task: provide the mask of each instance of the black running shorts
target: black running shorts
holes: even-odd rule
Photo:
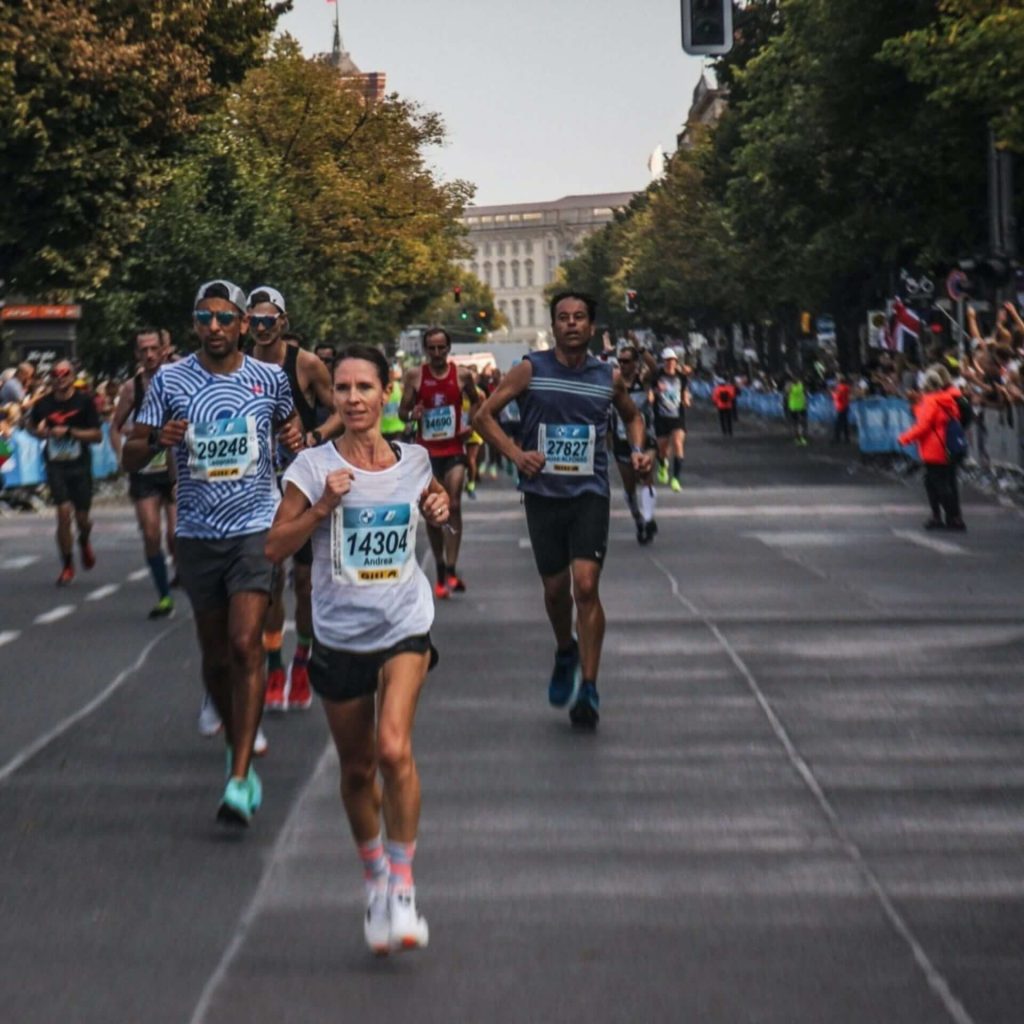
[[[47,481],[54,505],[72,504],[77,512],[88,512],[91,507],[93,492],[93,481],[91,465],[87,460],[73,463],[47,462],[46,467]]]
[[[315,692],[325,701],[342,702],[372,696],[377,689],[380,670],[388,660],[401,653],[430,653],[429,671],[438,663],[439,654],[432,644],[428,633],[405,638],[384,651],[364,653],[346,651],[325,647],[314,636],[309,667],[310,683]]]
[[[173,503],[175,499],[174,488],[175,484],[168,473],[129,473],[129,495],[132,501],[137,501],[157,497],[168,503]]]
[[[433,477],[443,484],[446,476],[452,469],[458,466],[468,467],[468,457],[464,454],[441,456],[429,456]]]
[[[669,437],[674,430],[686,430],[685,418],[685,414],[681,408],[679,417],[669,417],[658,415],[655,416],[655,435],[659,438]]]
[[[610,502],[608,497],[589,492],[572,498],[554,498],[526,492],[524,498],[528,530],[537,568],[541,576],[556,575],[569,567],[572,561],[578,559],[592,561],[602,566],[606,554],[609,532]]]

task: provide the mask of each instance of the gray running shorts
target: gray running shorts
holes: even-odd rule
[[[176,538],[175,549],[176,566],[183,586],[196,613],[227,606],[233,594],[249,591],[271,593],[274,567],[263,552],[268,530],[231,538],[219,539]]]

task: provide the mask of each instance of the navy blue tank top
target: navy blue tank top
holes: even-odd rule
[[[613,394],[613,367],[589,355],[582,367],[572,369],[559,362],[554,350],[529,353],[526,357],[532,365],[532,377],[529,387],[519,399],[522,425],[521,444],[524,451],[539,450],[546,456],[545,469],[532,479],[521,478],[520,489],[526,492],[554,498],[572,498],[588,492],[609,496],[608,457],[606,443],[609,410]]]

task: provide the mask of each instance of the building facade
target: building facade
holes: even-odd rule
[[[558,266],[574,256],[580,241],[612,220],[616,211],[629,204],[634,192],[571,196],[548,202],[491,206],[469,207],[462,219],[472,256],[462,261],[462,267],[492,289],[497,307],[507,320],[508,340],[542,344],[550,338],[550,328],[544,290],[555,278]]]

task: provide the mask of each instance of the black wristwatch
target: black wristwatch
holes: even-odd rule
[[[160,442],[160,429],[151,426],[148,437],[148,445],[151,450],[157,451],[163,448]]]
[[[321,445],[324,441],[322,435],[318,429],[312,429],[309,433],[313,439],[316,445]]]

